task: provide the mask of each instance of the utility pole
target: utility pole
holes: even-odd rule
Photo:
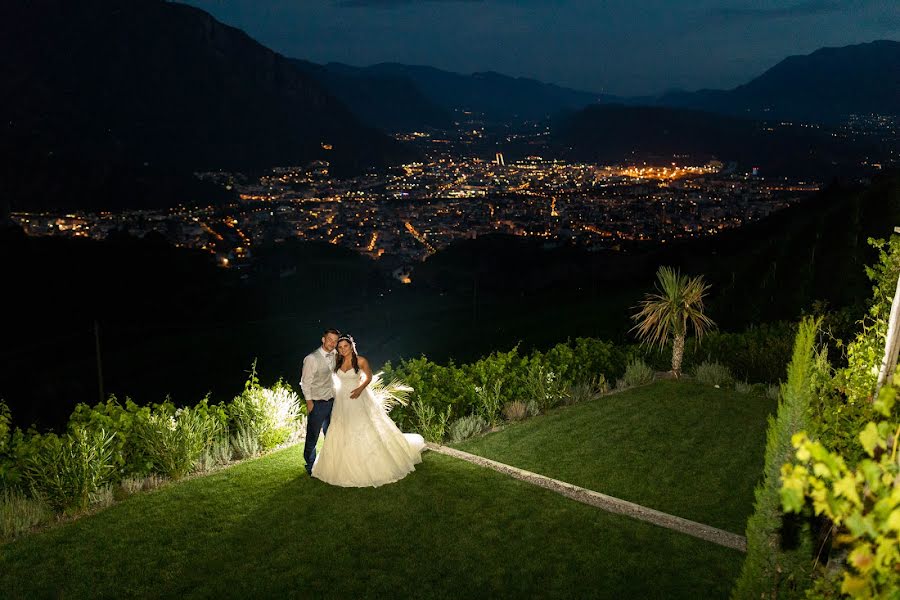
[[[95,349],[96,353],[96,358],[98,382],[99,403],[105,402],[104,383],[103,378],[101,352],[100,347],[99,324],[95,318],[94,323]]]

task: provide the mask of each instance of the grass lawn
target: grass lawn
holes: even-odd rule
[[[747,519],[752,512],[754,486],[762,474],[767,416],[775,410],[776,403],[760,394],[743,394],[687,381],[659,381],[652,384],[549,413],[456,445],[459,449],[646,506],[743,535]]]
[[[486,469],[429,452],[417,471],[398,483],[375,489],[341,489],[306,477],[302,465],[302,449],[298,446],[217,473],[134,496],[102,512],[0,546],[0,589],[3,597],[312,597],[416,597],[443,598],[536,596],[622,598],[725,598],[739,571],[744,555],[684,535],[594,509]],[[534,421],[550,424],[561,416],[596,409],[585,406]],[[685,439],[680,435],[669,438],[673,446]]]

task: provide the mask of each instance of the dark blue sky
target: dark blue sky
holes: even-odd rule
[[[265,45],[285,55],[321,63],[335,61],[359,66],[385,62],[424,64],[463,73],[492,70],[515,76],[525,76],[591,91],[630,95],[654,93],[673,88],[730,88],[745,82],[791,54],[806,54],[824,46],[840,46],[882,39],[900,39],[900,10],[892,0],[789,0],[780,2],[763,0],[692,1],[662,0],[328,0],[191,0],[187,3],[203,8],[225,23],[240,28]]]

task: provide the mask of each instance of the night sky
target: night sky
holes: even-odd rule
[[[260,42],[282,54],[321,63],[338,62],[361,66],[385,62],[429,65],[462,73],[491,70],[514,76],[525,76],[593,92],[627,95],[651,94],[673,89],[730,88],[750,80],[789,55],[809,53],[823,46],[840,46],[882,39],[900,39],[900,11],[892,0],[709,1],[639,0],[303,0],[191,0],[187,2],[206,10],[225,23],[242,29]]]

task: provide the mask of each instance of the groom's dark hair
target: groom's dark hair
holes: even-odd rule
[[[324,331],[323,336],[324,337],[325,337],[330,334],[333,334],[339,336],[341,335],[339,331],[337,329],[329,328]]]

